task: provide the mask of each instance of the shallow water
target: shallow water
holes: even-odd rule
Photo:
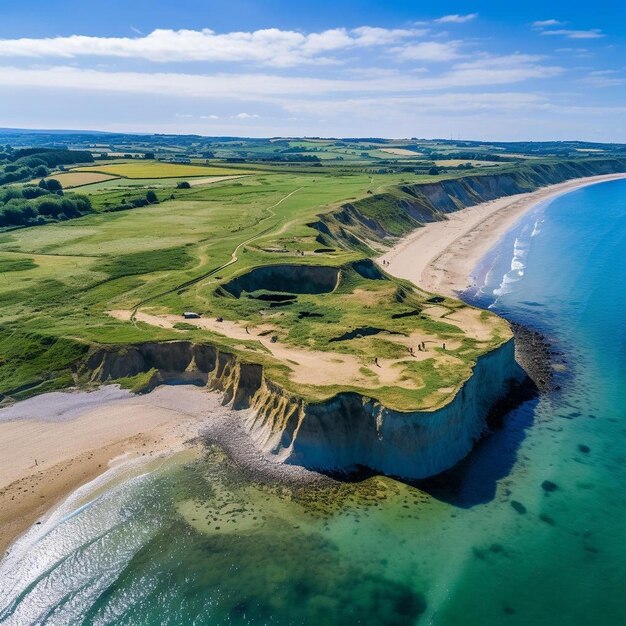
[[[118,485],[76,509],[72,508],[38,528],[0,564],[0,623],[101,624],[452,624],[597,625],[626,623],[626,600],[621,596],[626,573],[626,425],[624,421],[626,358],[626,281],[623,258],[626,242],[626,181],[618,181],[587,187],[544,204],[518,224],[487,257],[476,272],[479,288],[467,296],[509,317],[541,328],[564,354],[567,370],[557,373],[561,391],[524,404],[506,418],[506,427],[481,443],[464,465],[448,477],[445,490],[438,481],[415,488],[383,477],[320,488],[287,488],[254,483],[229,462],[218,449],[192,463],[185,459]]]

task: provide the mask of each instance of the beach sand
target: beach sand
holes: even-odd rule
[[[626,174],[612,174],[573,180],[539,189],[530,193],[513,195],[477,205],[449,214],[447,220],[430,223],[418,229],[397,243],[378,259],[380,265],[385,260],[384,270],[397,277],[407,279],[425,290],[451,296],[457,296],[469,286],[470,274],[479,261],[489,250],[523,215],[540,202],[588,185],[611,180],[626,178]]]
[[[153,466],[153,461],[166,458],[183,449],[194,450],[211,443],[219,443],[243,471],[258,478],[279,482],[318,484],[326,478],[296,465],[285,465],[263,455],[255,445],[244,424],[246,417],[245,411],[235,411],[223,405],[221,393],[190,385],[162,385],[146,395],[135,395],[114,385],[108,385],[91,392],[75,391],[46,393],[0,410],[0,554],[31,526],[43,520],[81,486],[86,485],[112,469],[114,476]]]
[[[219,395],[193,386],[161,386],[148,395],[136,396],[115,386],[106,386],[92,392],[58,392],[41,395],[0,410],[0,549],[4,550],[21,533],[27,529],[78,487],[89,482],[118,462],[145,457],[147,460],[182,449],[185,443],[199,435],[209,416],[226,412]]]

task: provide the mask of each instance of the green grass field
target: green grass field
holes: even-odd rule
[[[371,157],[391,154],[379,150],[382,144],[395,151],[421,149],[421,144],[305,140],[255,143],[246,149],[264,158],[230,168],[170,164],[154,161],[111,161],[68,172],[73,176],[105,171],[120,178],[86,185],[78,191],[89,194],[93,212],[85,217],[0,232],[0,393],[15,398],[80,382],[78,365],[92,347],[181,339],[213,344],[249,362],[262,364],[267,378],[310,400],[322,400],[342,391],[356,391],[399,410],[433,409],[450,400],[468,377],[478,357],[507,340],[511,332],[504,321],[448,298],[434,304],[430,294],[380,271],[370,260],[383,246],[440,214],[431,213],[421,184],[449,180],[446,189],[463,189],[455,180],[470,175],[473,182],[457,198],[491,192],[481,177],[494,173],[493,161],[477,161],[473,171],[452,170],[432,176],[399,153],[396,167]],[[577,163],[545,159],[524,165],[499,163],[496,170],[520,190],[621,167],[617,161]],[[268,161],[268,154],[283,156],[296,147],[328,156],[318,163]],[[200,186],[179,189],[177,184],[196,175],[203,180],[212,176],[239,176]],[[199,320],[183,320],[182,311],[199,312]],[[151,187],[149,205],[131,209],[135,200],[146,201]],[[411,353],[423,340],[428,350]],[[145,378],[125,382],[135,388]]]
[[[178,178],[220,176],[244,174],[245,170],[233,168],[160,162],[154,161],[139,161],[137,162],[111,163],[104,163],[86,167],[74,168],[73,172],[95,172],[107,174],[112,176],[137,179]]]

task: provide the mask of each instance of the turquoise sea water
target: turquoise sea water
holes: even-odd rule
[[[71,506],[38,528],[0,564],[0,624],[286,624],[583,625],[626,624],[626,365],[626,180],[590,186],[541,205],[524,219],[490,252],[476,271],[478,287],[468,296],[508,317],[540,328],[563,354],[567,369],[556,374],[562,390],[528,402],[507,416],[504,428],[483,441],[467,461],[442,485],[409,486],[384,477],[314,489],[260,485],[244,475],[216,449],[194,463],[184,459],[116,486],[78,508]]]

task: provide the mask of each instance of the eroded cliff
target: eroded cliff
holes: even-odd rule
[[[319,221],[309,224],[318,231],[318,242],[323,245],[345,248],[371,249],[371,242],[385,242],[403,236],[425,224],[444,219],[448,213],[502,197],[532,191],[540,187],[578,178],[622,172],[626,171],[626,162],[620,159],[591,159],[550,163],[526,164],[511,170],[492,174],[470,175],[426,183],[407,184],[342,205],[339,209],[319,215]]]
[[[406,412],[389,409],[374,399],[355,393],[340,393],[323,402],[309,402],[285,390],[265,377],[262,366],[243,362],[235,355],[223,352],[209,345],[180,342],[149,343],[117,349],[104,347],[94,351],[85,362],[83,373],[95,382],[107,382],[144,373],[151,374],[146,390],[160,383],[183,382],[205,385],[224,394],[224,402],[239,410],[250,409],[240,414],[254,442],[265,454],[278,460],[326,472],[348,472],[364,467],[377,472],[413,479],[435,475],[461,460],[488,428],[487,419],[492,409],[525,375],[514,359],[514,342],[510,340],[478,359],[471,375],[448,404],[435,410]]]

